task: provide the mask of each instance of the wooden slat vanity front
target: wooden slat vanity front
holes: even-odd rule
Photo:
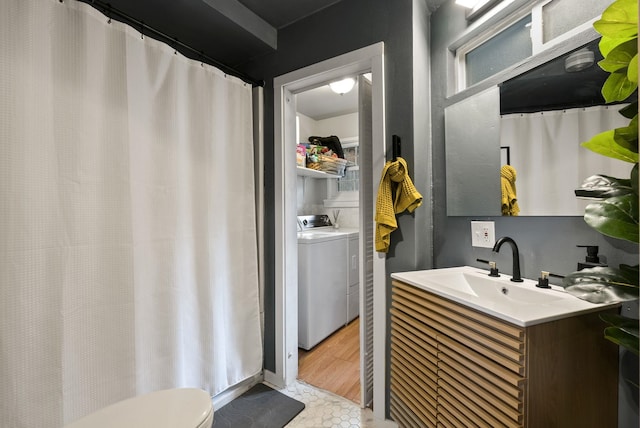
[[[617,396],[618,368],[617,347],[603,338],[604,323],[598,318],[601,311],[525,327],[518,326],[436,295],[417,287],[394,280],[392,291],[391,324],[391,371],[390,410],[392,418],[402,427],[460,427],[596,428],[617,427]]]

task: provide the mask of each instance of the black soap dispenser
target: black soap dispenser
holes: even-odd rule
[[[587,254],[585,258],[585,262],[578,262],[577,266],[577,270],[579,271],[586,268],[601,267],[606,267],[607,265],[600,262],[598,254],[599,246],[580,245],[576,246],[586,248]]]

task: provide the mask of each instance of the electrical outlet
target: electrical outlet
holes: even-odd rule
[[[493,248],[495,241],[495,227],[493,221],[471,221],[472,246],[475,247]]]

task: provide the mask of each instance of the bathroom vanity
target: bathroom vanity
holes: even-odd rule
[[[469,267],[392,274],[390,415],[402,427],[553,427],[617,427],[618,348],[603,338],[604,323],[598,317],[604,311],[616,312],[616,305],[594,305],[571,296],[558,287],[548,290],[536,289],[534,281],[526,280],[521,284],[511,283],[506,275],[496,278],[484,278],[488,272]]]

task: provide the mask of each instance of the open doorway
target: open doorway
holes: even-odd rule
[[[296,94],[318,87],[346,75],[358,75],[368,72],[372,72],[371,99],[371,151],[367,160],[362,160],[360,179],[360,195],[368,195],[367,200],[360,199],[361,219],[359,228],[361,260],[359,272],[360,288],[360,321],[364,312],[368,312],[367,322],[360,322],[361,355],[364,359],[361,381],[365,397],[361,402],[361,406],[373,401],[374,418],[383,420],[385,409],[385,377],[386,357],[385,346],[386,318],[385,257],[373,251],[373,210],[378,181],[373,179],[373,171],[382,171],[385,155],[383,43],[372,45],[274,78],[274,146],[275,151],[274,202],[275,222],[274,226],[275,248],[275,371],[265,370],[265,380],[278,386],[286,386],[296,380],[298,367],[298,262],[296,223],[296,201],[287,195],[296,195],[296,135],[295,114]],[[368,172],[362,173],[362,165],[367,165]],[[366,279],[363,264],[368,264]]]
[[[359,250],[361,245],[359,234],[361,214],[360,210],[359,179],[362,130],[370,116],[370,90],[360,90],[361,85],[370,85],[370,73],[363,76],[344,76],[330,83],[296,94],[297,190],[298,229],[303,229],[298,236],[298,327],[298,379],[346,398],[356,403],[361,404],[359,280],[360,263]],[[365,129],[362,141],[365,151],[371,151],[370,127]],[[307,222],[325,215],[327,222]],[[369,112],[362,115],[358,111],[362,104]],[[339,172],[333,167],[340,164]],[[336,87],[335,82],[343,83]]]

